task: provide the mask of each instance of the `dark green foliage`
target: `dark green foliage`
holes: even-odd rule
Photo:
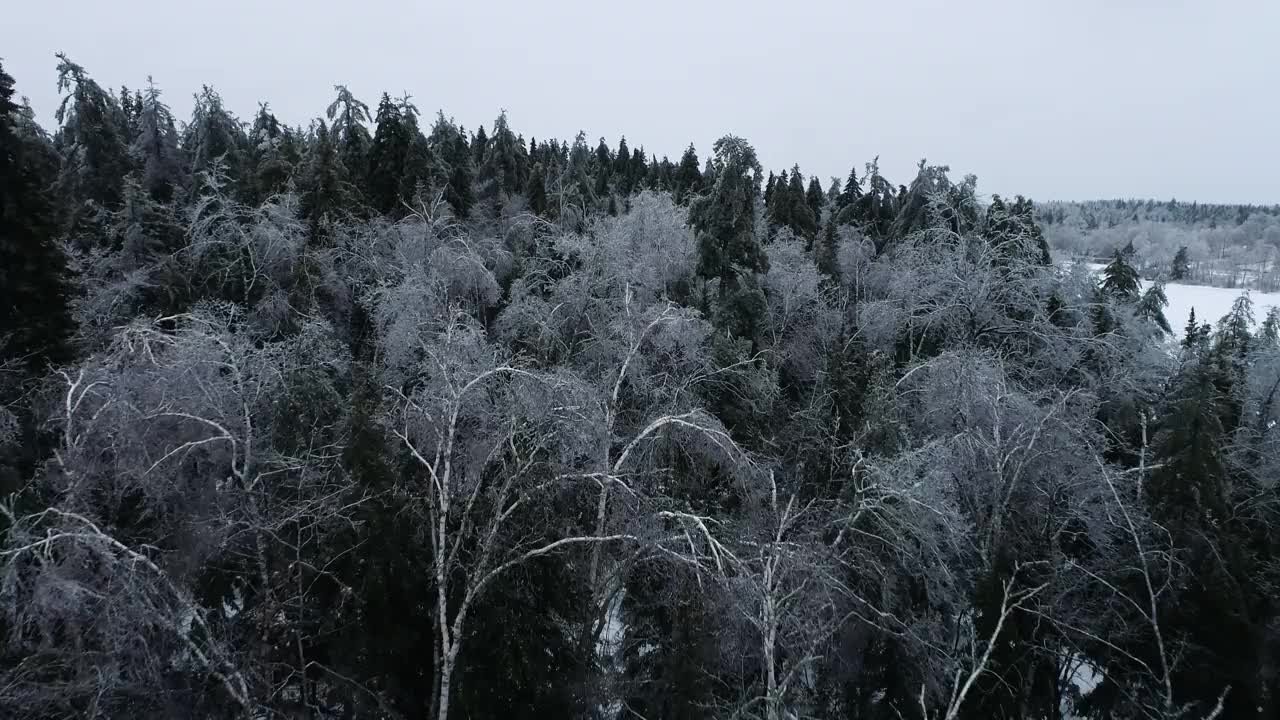
[[[1169,304],[1162,283],[1155,282],[1143,293],[1134,313],[1154,325],[1162,335],[1172,333],[1172,329],[1164,313],[1164,308]]]
[[[856,168],[852,168],[836,200],[836,210],[840,211],[857,203],[862,196],[862,191],[861,186],[856,174]]]
[[[92,211],[81,204],[87,201],[109,210],[117,208],[122,199],[123,180],[131,168],[128,153],[128,132],[123,115],[116,100],[91,79],[82,67],[58,54],[58,90],[65,93],[56,115],[60,126],[54,140],[62,161],[57,181],[59,199],[64,212],[63,227],[72,227],[82,215]]]
[[[1170,279],[1177,281],[1185,279],[1188,275],[1190,271],[1189,255],[1187,246],[1180,246],[1171,262]]]
[[[432,176],[432,186],[444,189],[444,197],[459,218],[466,218],[475,202],[472,186],[474,179],[474,169],[471,150],[461,129],[440,112],[427,140],[435,164]]]
[[[701,192],[703,185],[703,179],[697,154],[694,147],[691,143],[681,157],[681,161],[670,176],[670,188],[677,202],[687,202],[694,196]]]
[[[365,124],[371,121],[368,106],[353,96],[345,86],[336,84],[337,97],[329,106],[326,114],[332,124],[330,128],[343,172],[342,178],[349,186],[354,197],[363,199],[362,190],[368,178],[372,139]]]
[[[741,138],[726,136],[715,143],[716,184],[690,206],[690,221],[698,234],[698,255],[697,274],[708,280],[719,280],[721,296],[735,287],[740,272],[752,273],[763,272],[768,269],[767,259],[754,234],[755,201],[759,191],[761,169],[752,146]],[[691,146],[685,157],[693,155]]]
[[[198,195],[205,186],[209,174],[216,171],[224,173],[238,192],[246,192],[244,185],[250,178],[245,169],[248,141],[243,134],[240,123],[224,108],[221,97],[209,86],[204,86],[202,92],[196,96],[191,123],[186,126],[183,141],[183,151],[190,160],[191,177],[189,181],[193,194]]]
[[[68,341],[72,326],[68,306],[68,277],[66,257],[55,241],[55,221],[53,208],[47,193],[55,178],[56,158],[47,138],[33,133],[34,125],[14,101],[14,80],[0,65],[0,362],[16,360],[33,370],[69,359]]]
[[[827,198],[817,177],[813,176],[809,180],[808,186],[805,194],[806,202],[814,220],[816,225],[822,218],[823,210],[825,207]]]
[[[1129,303],[1137,301],[1140,293],[1140,278],[1137,271],[1129,261],[1130,254],[1118,249],[1113,255],[1112,261],[1103,269],[1103,279],[1100,286],[1102,291],[1119,301]]]

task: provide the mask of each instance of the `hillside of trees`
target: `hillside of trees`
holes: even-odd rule
[[[1103,274],[1051,262],[1049,240],[1078,218],[1095,234],[1156,217],[1126,206],[1050,205],[980,195],[976,178],[923,162],[904,186],[884,178],[873,160],[826,188],[797,167],[767,171],[740,136],[662,159],[636,143],[522,137],[504,114],[469,131],[442,113],[424,118],[412,97],[359,99],[342,87],[306,128],[279,121],[265,102],[249,118],[236,117],[211,87],[199,89],[190,119],[175,119],[158,87],[112,90],[60,54],[58,126],[45,130],[0,70],[0,717],[53,718],[535,718],[1186,719],[1276,717],[1280,710],[1280,431],[1280,315],[1273,311],[1254,329],[1247,295],[1224,318],[1165,318],[1162,285],[1138,286],[1145,248],[1109,248]],[[1182,226],[1234,232],[1272,213],[1198,209]]]
[[[1280,287],[1280,206],[1218,205],[1167,201],[1116,200],[1083,202],[1050,202],[1037,207],[1037,215],[1049,243],[1063,258],[1108,258],[1116,249],[1131,249],[1133,261],[1144,277],[1196,284],[1276,292]]]

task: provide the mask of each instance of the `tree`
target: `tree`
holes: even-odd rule
[[[1186,279],[1190,271],[1189,254],[1187,246],[1180,246],[1175,254],[1171,264],[1170,280],[1171,279],[1176,281]]]
[[[433,173],[433,185],[444,189],[445,198],[458,217],[466,219],[475,200],[473,192],[474,170],[471,151],[466,139],[459,127],[440,112],[427,140],[427,144],[437,164]]]
[[[1123,302],[1130,303],[1138,301],[1140,290],[1140,279],[1137,271],[1128,261],[1130,254],[1117,250],[1113,255],[1111,262],[1103,270],[1102,291],[1114,298]]]
[[[699,193],[703,187],[703,180],[699,160],[694,146],[690,144],[683,154],[679,163],[671,179],[672,191],[677,201],[682,203],[687,202]]]
[[[836,208],[838,212],[857,203],[862,196],[861,186],[856,174],[856,168],[851,169],[842,189],[836,200]]]
[[[815,221],[815,227],[822,217],[823,211],[826,205],[826,196],[817,177],[813,176],[809,180],[808,186],[805,195],[807,204]]]
[[[34,370],[69,359],[68,340],[73,327],[68,306],[69,296],[67,259],[55,241],[55,216],[46,189],[51,186],[57,169],[55,156],[47,138],[32,132],[34,126],[23,110],[13,102],[14,80],[0,65],[0,328],[0,357],[5,361],[16,360]]]
[[[185,187],[189,174],[184,165],[179,146],[179,140],[173,116],[168,106],[160,100],[161,92],[149,77],[147,89],[138,108],[138,130],[131,148],[135,164],[141,171],[140,183],[155,202],[168,203],[174,200],[176,193]]]
[[[398,209],[401,203],[408,199],[401,195],[405,165],[414,135],[401,114],[401,107],[384,92],[378,106],[375,121],[375,130],[369,152],[369,174],[365,194],[372,208],[382,214],[390,214]]]
[[[123,126],[123,115],[116,100],[92,79],[83,68],[59,52],[58,57],[58,90],[65,93],[55,116],[60,125],[54,144],[62,157],[57,184],[65,227],[73,226],[87,211],[79,205],[87,200],[109,210],[117,208],[122,198],[122,183],[129,170],[127,129]]]
[[[252,180],[245,168],[245,150],[247,141],[243,134],[240,122],[224,108],[220,95],[208,86],[204,86],[201,93],[196,95],[191,122],[186,126],[183,141],[183,150],[190,159],[191,183],[192,193],[198,195],[204,187],[210,173],[214,172],[216,166],[219,172],[224,173],[238,195],[245,196],[246,186]]]
[[[353,197],[362,197],[362,190],[370,170],[369,157],[372,140],[365,125],[370,119],[368,106],[353,96],[345,85],[334,85],[337,96],[327,109],[326,114],[331,123],[331,131],[344,174],[342,178],[352,189]]]

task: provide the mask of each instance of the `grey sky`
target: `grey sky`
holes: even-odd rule
[[[1275,83],[1280,62],[1280,3],[1275,0],[969,0],[716,2],[651,0],[641,3],[493,0],[482,5],[470,2],[221,0],[201,4],[171,0],[72,0],[15,3],[6,9],[1,57],[43,119],[49,122],[57,102],[53,52],[63,49],[104,85],[139,87],[151,73],[180,117],[188,115],[191,95],[203,82],[215,86],[232,110],[247,119],[265,99],[282,120],[299,125],[323,111],[341,82],[372,106],[382,90],[411,93],[425,116],[440,108],[469,128],[490,123],[501,107],[524,136],[570,138],[580,129],[615,146],[620,135],[674,160],[691,140],[704,158],[714,138],[729,132],[749,138],[770,169],[799,163],[806,173],[843,176],[879,153],[882,168],[894,182],[908,182],[920,157],[978,175],[983,193],[1024,193],[1038,200],[1133,196],[1227,202],[1280,203],[1280,96]]]

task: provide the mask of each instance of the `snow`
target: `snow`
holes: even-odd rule
[[[1233,302],[1242,294],[1242,290],[1173,283],[1168,283],[1164,288],[1170,304],[1165,310],[1165,317],[1178,334],[1181,335],[1191,310],[1194,306],[1198,322],[1209,322],[1216,325],[1220,319],[1228,313]],[[1273,306],[1280,307],[1280,293],[1271,293],[1249,292],[1254,305],[1255,326],[1264,318],[1269,308]],[[1144,281],[1143,286],[1144,291],[1148,283]]]
[[[1181,337],[1191,310],[1195,308],[1197,323],[1209,322],[1216,326],[1219,320],[1229,312],[1232,304],[1245,291],[1241,289],[1223,288],[1169,282],[1164,287],[1169,303],[1165,310],[1165,316],[1177,335]],[[1254,320],[1255,327],[1265,316],[1270,307],[1280,307],[1280,293],[1267,293],[1248,291],[1254,304]],[[1091,262],[1088,266],[1094,273],[1100,273],[1106,265]],[[1140,287],[1145,291],[1150,281],[1143,280]]]

